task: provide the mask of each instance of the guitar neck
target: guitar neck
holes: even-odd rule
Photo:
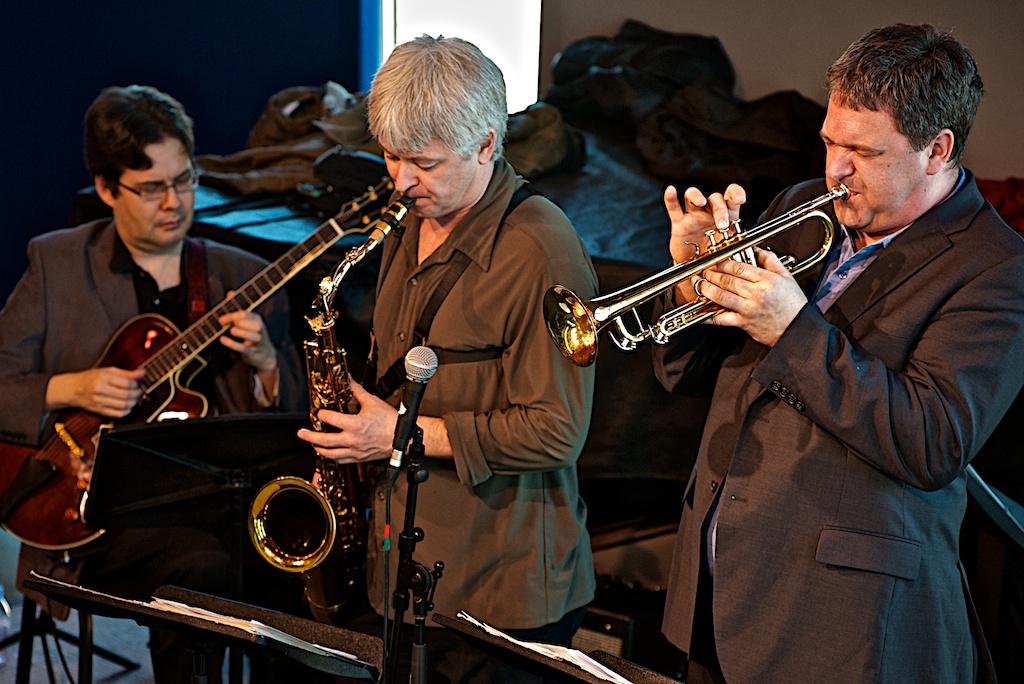
[[[143,363],[144,377],[142,382],[145,392],[150,392],[179,369],[191,361],[214,340],[221,336],[228,328],[219,322],[220,317],[229,313],[252,310],[344,236],[346,232],[343,226],[365,208],[367,204],[378,199],[381,193],[393,187],[390,180],[382,180],[378,185],[351,203],[336,216],[323,223],[307,237],[236,290],[233,296],[222,301]],[[349,233],[365,233],[374,223],[364,219],[364,225],[353,229]]]

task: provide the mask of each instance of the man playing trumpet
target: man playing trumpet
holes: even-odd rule
[[[673,306],[702,297],[724,308],[705,326],[694,326],[655,350],[655,371],[667,390],[714,393],[699,455],[687,488],[663,625],[667,637],[691,657],[687,682],[970,682],[987,678],[992,668],[958,559],[958,535],[966,504],[966,468],[997,424],[1024,382],[1024,245],[981,196],[961,157],[983,90],[971,53],[953,37],[930,26],[895,25],[867,32],[827,70],[828,108],[820,133],[826,148],[825,178],[785,190],[764,215],[769,218],[842,183],[850,193],[830,207],[841,234],[824,262],[794,278],[773,252],[757,248],[757,265],[728,260],[676,285],[661,304]],[[721,194],[668,188],[664,198],[672,225],[670,249],[677,263],[694,258],[694,245],[708,243],[706,232],[738,220],[745,190],[732,184]],[[784,233],[773,246],[788,254],[803,254],[819,236],[809,228]]]

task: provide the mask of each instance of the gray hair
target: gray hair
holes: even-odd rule
[[[982,96],[983,85],[971,52],[947,31],[941,32],[929,25],[895,24],[870,31],[852,44],[827,72],[826,85],[830,95],[845,107],[887,111],[892,115],[897,130],[909,140],[913,149],[921,150],[944,128],[950,129],[955,137],[951,160],[959,163]]]
[[[501,158],[508,119],[505,84],[500,69],[473,44],[458,38],[431,37],[424,35],[396,47],[374,77],[368,96],[368,119],[370,132],[387,147],[404,154],[416,154],[436,139],[464,159],[469,158],[487,138],[489,128],[496,132],[494,160]]]

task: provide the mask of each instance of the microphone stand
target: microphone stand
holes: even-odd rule
[[[437,581],[441,578],[444,566],[441,561],[435,562],[433,571],[413,560],[416,544],[425,537],[423,530],[415,526],[415,513],[419,484],[427,480],[429,473],[422,464],[424,457],[423,430],[417,426],[414,430],[408,454],[407,475],[407,494],[404,526],[398,541],[399,561],[393,600],[394,612],[384,680],[388,684],[396,684],[398,657],[401,641],[404,615],[412,595],[415,630],[412,649],[410,680],[412,684],[427,684],[427,655],[425,639],[425,625],[427,613],[434,608],[433,597]]]

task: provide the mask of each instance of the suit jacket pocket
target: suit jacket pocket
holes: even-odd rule
[[[918,577],[921,560],[921,549],[920,542],[910,539],[859,530],[826,526],[820,534],[815,556],[816,560],[826,564],[885,574],[909,580],[914,580]]]

